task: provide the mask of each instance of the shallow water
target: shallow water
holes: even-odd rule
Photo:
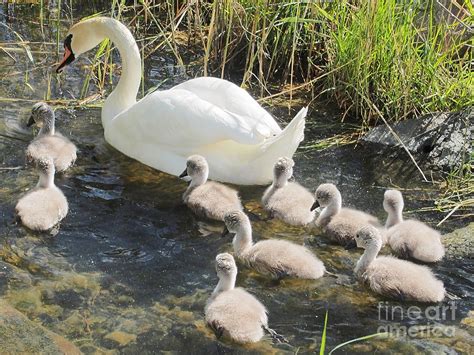
[[[217,253],[231,250],[230,240],[220,238],[220,223],[210,225],[216,232],[204,237],[200,231],[207,226],[179,203],[186,184],[178,179],[154,170],[122,155],[104,141],[99,108],[57,108],[57,129],[72,139],[80,150],[75,167],[55,181],[69,200],[70,212],[55,236],[33,234],[14,223],[14,206],[19,197],[36,183],[36,173],[24,167],[24,150],[33,136],[24,126],[33,102],[44,98],[52,68],[47,65],[56,59],[55,45],[30,44],[35,64],[29,63],[23,50],[9,51],[11,57],[0,51],[0,177],[0,244],[0,296],[38,323],[70,340],[86,354],[110,350],[127,353],[166,351],[197,352],[310,352],[319,350],[325,313],[328,309],[327,349],[331,349],[339,343],[376,332],[380,326],[421,326],[429,324],[451,336],[421,333],[414,337],[371,340],[345,349],[352,352],[468,352],[472,342],[472,331],[461,323],[473,306],[472,260],[442,262],[432,268],[444,282],[449,292],[456,295],[454,320],[449,314],[437,322],[424,316],[416,320],[406,320],[407,304],[403,305],[404,320],[395,307],[403,304],[392,301],[378,305],[385,300],[370,293],[353,278],[352,271],[361,251],[346,251],[325,239],[319,232],[287,227],[278,222],[253,221],[255,239],[281,238],[304,244],[317,254],[335,276],[316,281],[286,280],[279,283],[269,281],[241,267],[237,283],[257,296],[269,310],[270,326],[286,337],[290,344],[273,344],[268,337],[258,344],[244,347],[217,340],[203,322],[204,305],[217,280],[214,270],[214,258]],[[295,177],[311,190],[324,181],[339,185],[346,205],[358,207],[385,219],[381,204],[384,188],[396,186],[403,187],[408,211],[431,204],[438,191],[433,185],[423,183],[407,159],[381,157],[367,147],[348,146],[319,152],[299,152],[296,156]],[[0,11],[0,21],[32,41],[43,41],[39,25],[28,22],[37,18],[37,6],[5,6]],[[347,129],[346,125],[339,125],[340,113],[322,103],[312,103],[306,140],[324,138]],[[168,78],[163,86],[168,87],[186,79],[187,68],[175,68],[170,60],[171,54],[154,53],[146,62],[146,89]],[[84,75],[81,66],[88,61],[84,57],[66,70],[59,80],[52,74],[51,97],[68,99],[79,96]],[[239,187],[246,209],[257,215],[261,212],[258,203],[264,187]],[[12,44],[18,38],[3,27],[0,37],[3,47],[21,48]],[[436,224],[444,217],[440,214],[412,213],[414,217]],[[461,226],[463,221],[449,220],[441,226],[444,233]],[[286,122],[291,117],[286,110],[269,107],[270,111]],[[46,40],[54,42],[55,31],[53,26],[44,28]],[[77,19],[94,11],[86,7],[73,14]],[[5,101],[5,98],[23,98],[19,101]],[[62,35],[70,23],[65,21]],[[395,311],[387,316],[386,309]]]

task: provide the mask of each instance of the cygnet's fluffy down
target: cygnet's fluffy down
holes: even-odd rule
[[[204,157],[197,155],[188,157],[186,170],[179,177],[190,176],[192,180],[183,196],[184,203],[196,214],[202,217],[222,221],[227,212],[235,210],[242,210],[242,206],[237,191],[217,182],[207,181],[209,170],[208,164]]]
[[[38,166],[40,174],[40,178],[37,186],[18,201],[15,210],[23,225],[32,230],[39,231],[47,231],[51,229],[63,219],[68,214],[68,203],[62,191],[54,185],[54,166],[52,160],[38,161]]]
[[[250,267],[262,274],[270,276],[276,279],[287,277],[292,277],[308,279],[317,279],[323,276],[326,270],[323,263],[310,251],[306,248],[288,241],[271,239],[257,242],[253,245],[251,224],[247,216],[242,211],[235,211],[227,214],[224,218],[226,228],[223,234],[232,233],[236,233],[233,242],[234,251],[237,257]]]
[[[299,226],[304,226],[314,221],[315,213],[310,209],[314,202],[314,198],[312,194],[299,184],[295,182],[288,182],[293,174],[294,161],[290,158],[282,157],[276,163],[274,167],[274,179],[272,184],[265,192],[262,198],[262,203],[265,210],[269,212],[271,216],[279,219],[290,225]]]
[[[323,209],[316,221],[316,225],[320,226],[326,234],[333,240],[342,245],[353,244],[356,233],[362,227],[369,224],[377,227],[381,227],[377,218],[364,212],[358,210],[346,208],[342,208],[342,198],[340,193],[336,186],[329,183],[319,185],[316,191],[316,201],[312,208],[322,207]]]
[[[355,272],[359,279],[366,283],[374,292],[393,299],[405,301],[432,302],[439,302],[444,299],[446,292],[443,283],[434,276],[430,269],[425,266],[415,264],[411,262],[394,258],[395,257],[387,256],[376,257],[382,245],[382,241],[379,230],[371,226],[365,226],[357,233],[356,240],[357,246],[365,249],[364,253],[356,265]]]
[[[63,172],[73,165],[77,157],[77,150],[75,145],[67,138],[55,131],[55,116],[53,110],[45,103],[41,102],[33,106],[32,113],[27,126],[30,126],[36,123],[41,129],[36,138],[31,142],[26,151],[26,161],[33,164],[41,160],[52,159],[55,167],[56,172]]]
[[[441,234],[425,224],[416,220],[404,220],[402,214],[404,203],[402,195],[398,190],[387,190],[384,195],[384,201],[383,205],[385,210],[388,214],[385,235],[389,245],[396,254],[404,258],[412,258],[427,263],[436,262],[440,260],[444,257],[445,251],[441,241]]]
[[[249,343],[258,342],[264,335],[264,328],[268,328],[267,310],[256,298],[241,288],[234,288],[237,272],[237,268],[233,257],[227,253],[223,253],[216,256],[216,270],[219,278],[219,282],[207,304],[205,311],[205,317],[208,324],[215,332],[218,337],[223,336],[229,338],[238,343]]]

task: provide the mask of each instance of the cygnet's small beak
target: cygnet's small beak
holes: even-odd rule
[[[188,176],[187,169],[185,169],[179,176],[179,178],[183,178],[187,176]]]
[[[313,204],[310,209],[310,211],[313,211],[320,207],[320,205],[317,199]]]
[[[223,238],[230,234],[229,230],[228,230],[227,226],[224,226],[224,228],[222,232],[221,237]]]
[[[293,174],[288,180],[290,182],[294,182],[295,180],[295,178]]]
[[[357,248],[357,244],[355,240],[352,240],[350,241],[346,244],[345,249],[348,250]]]
[[[29,127],[31,127],[35,122],[34,117],[33,119],[33,115],[31,115],[28,122],[26,126]]]

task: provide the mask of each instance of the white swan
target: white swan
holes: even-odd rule
[[[281,156],[292,157],[303,137],[307,108],[302,109],[283,131],[269,113],[265,110],[244,90],[225,80],[207,77],[192,79],[167,90],[154,92],[137,102],[136,97],[141,79],[141,61],[138,48],[132,35],[125,25],[114,19],[102,17],[95,17],[75,24],[70,30],[64,42],[65,55],[57,69],[57,73],[79,55],[93,48],[108,37],[116,46],[122,59],[122,75],[115,89],[106,100],[102,109],[102,122],[106,141],[123,153],[145,164],[176,176],[180,174],[188,156],[195,154],[203,155],[209,163],[211,180],[247,185],[271,183],[274,162]]]

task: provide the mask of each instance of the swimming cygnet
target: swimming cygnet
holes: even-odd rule
[[[404,205],[402,194],[396,190],[387,190],[384,195],[384,199],[383,206],[388,215],[385,228],[387,228],[385,235],[389,245],[395,253],[404,258],[411,258],[419,260],[423,262],[436,262],[442,259],[445,253],[444,248],[441,242],[441,234],[420,221],[414,220],[403,220],[402,213]]]
[[[320,214],[316,220],[316,225],[320,226],[329,237],[338,243],[342,245],[354,244],[354,239],[357,232],[362,226],[369,224],[377,227],[381,227],[377,218],[364,212],[358,210],[347,208],[342,208],[342,198],[340,192],[334,184],[328,183],[320,185],[317,189],[315,195],[315,202],[311,209],[314,210],[319,207],[323,208]]]
[[[267,310],[255,297],[241,288],[235,288],[235,284],[237,273],[237,268],[233,256],[227,253],[223,253],[216,256],[216,271],[219,279],[218,283],[206,305],[205,312],[205,318],[207,323],[214,331],[219,339],[222,336],[229,338],[238,343],[248,343],[257,342],[264,336],[264,329],[268,331],[273,337],[280,341],[284,338],[268,327]]]
[[[39,180],[37,186],[18,201],[16,208],[16,212],[20,219],[23,225],[32,230],[39,231],[47,231],[51,229],[63,219],[68,214],[68,203],[63,193],[54,183],[54,177],[55,171],[52,159],[46,159],[37,161],[37,165],[39,172]]]
[[[225,215],[224,220],[226,227],[223,233],[223,237],[229,233],[235,233],[233,240],[233,246],[235,255],[250,267],[262,274],[269,275],[276,279],[284,277],[294,277],[308,279],[317,279],[323,276],[326,270],[323,263],[312,253],[305,247],[283,240],[277,240],[273,239],[260,241],[255,244],[252,241],[252,230],[250,222],[246,214],[240,211],[234,211]]]
[[[294,161],[290,158],[283,157],[278,159],[274,167],[274,177],[272,185],[265,191],[262,199],[262,203],[265,209],[270,213],[271,217],[275,217],[291,225],[306,225],[314,221],[315,213],[310,209],[314,202],[314,198],[312,194],[299,184],[295,182],[288,182],[293,174]]]
[[[439,302],[444,299],[446,292],[442,282],[436,278],[429,268],[405,260],[401,260],[391,256],[386,256],[376,257],[382,246],[381,232],[372,226],[365,226],[359,230],[356,236],[356,243],[358,247],[365,249],[364,253],[357,263],[354,271],[359,279],[368,284],[373,291],[387,297],[404,301],[435,302]]]
[[[178,177],[182,178],[186,176],[191,176],[191,181],[187,189],[183,195],[183,202],[197,215],[211,219],[223,221],[226,212],[237,210],[242,210],[242,206],[237,191],[217,182],[207,181],[209,170],[208,164],[204,157],[197,155],[192,155],[187,160],[187,165],[186,170]]]
[[[36,138],[31,142],[26,151],[26,158],[28,162],[34,162],[52,157],[56,172],[63,172],[73,165],[76,159],[76,146],[67,138],[55,131],[55,114],[51,107],[44,102],[40,102],[33,106],[30,118],[27,126],[29,127],[35,124],[41,128]]]

